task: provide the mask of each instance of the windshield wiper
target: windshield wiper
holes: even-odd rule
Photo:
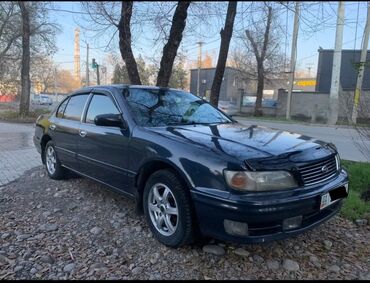
[[[209,125],[223,123],[221,122],[208,122],[210,123],[202,122],[191,121],[188,121],[184,122],[174,122],[166,124],[169,126],[180,125]],[[229,123],[228,121],[227,123]]]

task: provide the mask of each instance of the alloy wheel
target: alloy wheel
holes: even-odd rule
[[[51,146],[50,145],[47,149],[46,154],[46,164],[48,172],[52,175],[55,173],[56,169],[56,162],[57,164],[56,158],[56,154],[54,148]]]
[[[161,183],[157,183],[151,187],[148,196],[148,209],[151,221],[154,226],[158,231],[160,233],[165,236],[169,236],[175,233],[178,225],[178,220],[179,212],[177,203],[173,193],[169,187]]]

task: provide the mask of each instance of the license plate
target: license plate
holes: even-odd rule
[[[333,190],[322,195],[321,197],[320,210],[325,208],[330,205],[336,202],[340,199],[347,197],[348,193],[348,182],[344,187],[340,187]]]

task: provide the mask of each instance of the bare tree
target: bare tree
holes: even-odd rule
[[[141,82],[137,65],[131,46],[131,28],[130,24],[132,13],[133,1],[122,1],[121,14],[120,21],[118,25],[119,35],[119,43],[121,55],[123,60],[124,60],[128,75],[129,79],[132,84],[141,85]]]
[[[42,55],[37,55],[39,56],[31,56],[30,67],[31,65],[30,72],[31,81],[36,82],[40,82],[42,85],[42,92],[46,92],[48,91],[53,87],[54,83],[54,75],[55,67],[52,61],[46,56]]]
[[[236,1],[229,1],[226,18],[225,23],[225,27],[221,29],[221,44],[220,48],[219,55],[216,67],[215,74],[211,90],[210,102],[215,106],[218,107],[219,94],[224,74],[225,67],[229,49],[230,41],[232,36],[235,16],[236,15],[237,3]]]
[[[46,7],[50,4],[43,2],[14,2],[8,1],[0,3],[0,81],[18,85],[19,80],[21,82],[20,103],[20,115],[27,115],[29,107],[29,97],[31,85],[30,76],[29,72],[31,63],[34,58],[43,54],[50,54],[56,51],[54,36],[59,27],[48,20]]]
[[[264,62],[266,58],[266,53],[269,40],[270,29],[272,20],[272,7],[268,6],[267,9],[268,10],[267,15],[267,19],[266,26],[264,32],[263,41],[259,44],[260,41],[258,39],[259,35],[258,33],[254,33],[250,30],[246,30],[246,34],[247,38],[252,46],[254,55],[257,62],[257,72],[258,78],[256,103],[255,107],[254,116],[262,116],[262,100],[263,94],[265,73],[264,70]]]
[[[22,56],[21,79],[21,92],[19,114],[24,117],[28,115],[29,107],[31,81],[30,80],[30,20],[28,6],[27,2],[18,1],[21,12],[22,20]]]
[[[176,7],[173,17],[170,33],[168,40],[163,49],[163,52],[157,79],[157,86],[167,87],[169,83],[176,54],[182,39],[184,29],[186,25],[187,11],[191,1],[179,1]]]
[[[164,11],[153,9],[153,7],[163,7],[155,3],[150,3],[150,5],[143,3],[130,1],[129,2],[121,1],[121,12],[119,16],[115,11],[116,3],[100,2],[86,2],[82,3],[83,7],[87,10],[88,16],[87,22],[91,21],[95,24],[89,30],[100,33],[108,33],[111,37],[106,45],[107,49],[113,41],[115,34],[119,31],[119,46],[122,58],[125,64],[131,84],[141,84],[140,73],[133,53],[134,39],[135,35],[132,30],[138,26],[142,26],[144,22],[150,21],[155,24],[157,19],[162,15]],[[183,32],[186,25],[187,11],[190,1],[179,1],[175,6],[172,2],[172,8],[176,7],[171,21],[166,26],[162,26],[164,32],[170,26],[169,36],[166,39],[166,43],[163,48],[163,52],[157,78],[157,85],[164,86],[168,86],[175,58],[182,39]],[[137,11],[135,15],[132,7],[150,7],[150,15],[144,15]],[[167,19],[173,9],[164,14]],[[137,32],[136,36],[140,35]]]
[[[4,2],[0,2],[0,82],[12,82],[16,81],[19,77],[19,70],[20,64],[18,64],[21,57],[21,20],[19,8],[17,2],[9,1]]]

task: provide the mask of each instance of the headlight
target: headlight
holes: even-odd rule
[[[339,154],[337,153],[335,156],[336,161],[337,171],[339,171],[341,167]]]
[[[292,188],[298,186],[293,176],[289,172],[285,171],[262,171],[258,172],[242,171],[234,171],[224,170],[224,174],[228,185],[233,188],[238,190],[245,191],[269,191],[283,189],[287,189]]]

